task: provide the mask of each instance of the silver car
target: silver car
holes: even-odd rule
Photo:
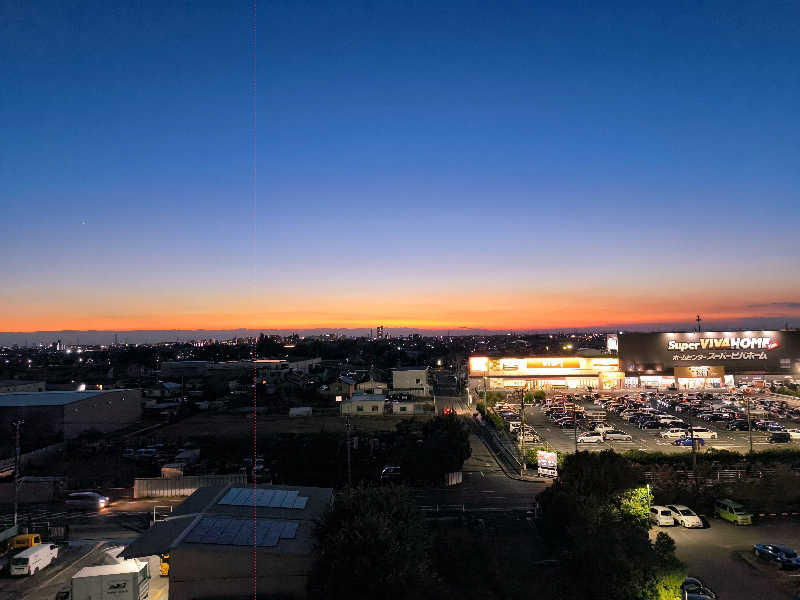
[[[64,501],[66,505],[73,508],[81,508],[93,510],[100,510],[106,507],[110,504],[110,499],[98,493],[89,491],[87,492],[77,492],[69,494]]]
[[[605,440],[628,441],[632,441],[632,436],[623,431],[619,430],[609,430],[604,433]]]

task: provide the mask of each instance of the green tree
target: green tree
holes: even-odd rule
[[[394,487],[356,488],[351,494],[338,497],[336,505],[323,516],[315,528],[315,558],[309,583],[309,595],[313,598],[372,598],[402,599],[426,596],[434,584],[430,559],[431,537],[409,491],[405,488]]]

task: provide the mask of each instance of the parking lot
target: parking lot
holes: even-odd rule
[[[548,394],[548,402],[569,397],[578,406],[578,410],[602,412],[608,425],[631,436],[631,441],[613,440],[604,440],[592,443],[578,443],[579,450],[599,450],[612,449],[622,452],[633,449],[677,453],[691,453],[691,446],[676,446],[673,439],[664,439],[659,435],[664,429],[641,429],[637,424],[626,421],[614,412],[606,411],[591,400],[584,398],[585,394],[563,394]],[[671,393],[649,396],[647,403],[640,406],[656,409],[659,413],[668,414],[692,427],[705,427],[716,434],[716,439],[705,439],[701,450],[712,448],[746,452],[750,449],[750,433],[746,431],[731,431],[727,429],[728,421],[706,421],[689,412],[679,412],[664,405],[658,406],[657,400]],[[557,451],[567,453],[575,451],[575,437],[588,429],[588,424],[579,422],[577,430],[573,427],[561,428],[545,414],[545,405],[526,406],[525,421],[532,426],[542,441]],[[768,432],[753,430],[752,435],[753,450],[758,450],[770,447],[800,447],[800,442],[793,440],[787,443],[773,444],[768,441]],[[759,413],[754,409],[751,413],[752,419],[763,418],[774,421],[784,428],[800,428],[800,421],[791,418]],[[631,399],[639,398],[640,392],[629,392],[602,393],[605,398],[626,396]],[[721,393],[715,401],[708,403],[716,410],[732,407],[723,403]]]

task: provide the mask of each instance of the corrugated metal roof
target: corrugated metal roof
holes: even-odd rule
[[[69,404],[91,397],[109,392],[97,390],[98,391],[56,391],[34,392],[24,392],[6,393],[0,394],[0,407],[41,406],[61,406]]]

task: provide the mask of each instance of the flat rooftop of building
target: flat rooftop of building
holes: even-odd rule
[[[69,404],[110,391],[92,390],[94,391],[60,391],[26,392],[0,393],[0,407],[50,406],[61,406]]]
[[[5,379],[0,379],[0,387],[24,385],[39,384],[43,382],[40,380],[27,380]]]
[[[259,551],[280,554],[309,554],[314,544],[313,532],[316,521],[333,502],[333,489],[298,486],[260,485],[255,490],[251,487],[215,486],[198,489],[173,511],[168,519],[153,526],[128,546],[121,555],[127,558],[139,557],[168,552],[173,548],[186,545],[194,548],[235,547],[252,552],[254,533]],[[253,525],[253,509],[255,503],[257,513],[256,532]]]

